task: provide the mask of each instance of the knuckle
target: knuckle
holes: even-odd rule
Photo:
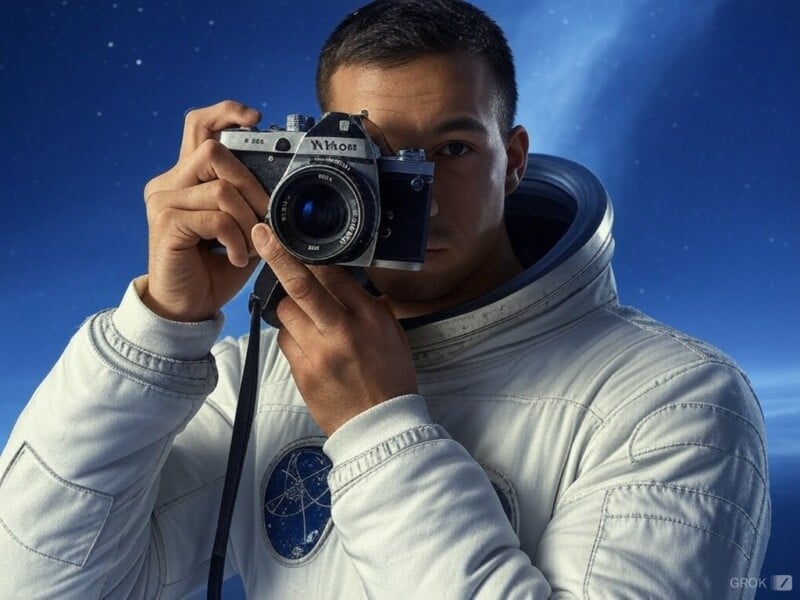
[[[185,114],[184,119],[185,128],[204,128],[209,121],[213,121],[215,117],[224,114],[228,114],[242,111],[245,105],[233,100],[224,100],[213,105],[189,109]]]
[[[209,107],[193,107],[186,112],[184,118],[184,123],[186,128],[192,127],[192,128],[196,127],[204,121],[209,110]]]
[[[317,352],[314,356],[315,371],[319,373],[341,372],[343,366],[343,362],[338,354],[331,352]]]
[[[334,329],[337,333],[331,336],[332,346],[337,349],[341,356],[348,357],[356,356],[358,352],[359,346],[354,336],[349,334],[349,331],[343,328]]]
[[[158,184],[153,182],[156,180],[152,180],[145,186],[144,193],[144,200],[147,212],[149,211],[158,205],[162,192],[158,188]]]
[[[169,188],[169,179],[175,170],[173,168],[152,178],[145,184],[143,192],[144,201],[146,202],[150,201],[151,197]]]
[[[145,186],[143,191],[143,195],[145,203],[149,203],[153,194],[154,194],[158,186],[158,177],[156,177],[147,182]]]
[[[165,207],[161,201],[162,193],[160,192],[155,192],[148,197],[145,202],[146,214],[149,220],[159,216],[163,213]]]
[[[351,364],[354,356],[353,352],[355,349],[351,339],[345,335],[329,335],[329,340],[325,343],[319,345],[313,354],[313,358],[318,372],[329,372],[342,373],[346,371]]]
[[[286,293],[296,300],[304,300],[311,296],[313,289],[312,283],[309,277],[300,275],[287,279],[283,284]]]
[[[266,244],[260,247],[260,250],[262,257],[275,267],[280,268],[286,264],[286,251],[273,239]]]
[[[212,138],[210,138],[203,141],[198,148],[196,152],[200,153],[201,157],[207,160],[212,160],[218,158],[223,152],[225,147],[217,140]]]
[[[220,102],[217,106],[220,110],[228,113],[233,112],[239,112],[244,109],[244,105],[241,103],[231,99],[227,99]]]
[[[210,228],[223,234],[234,234],[237,230],[236,225],[228,215],[220,211],[208,211],[206,214],[207,221]]]
[[[220,204],[226,204],[229,202],[228,198],[233,186],[227,181],[219,179],[216,179],[211,181],[207,184],[209,192],[215,197],[217,198]]]
[[[300,314],[300,310],[295,301],[290,296],[281,300],[276,307],[276,314],[281,322],[285,325],[290,325],[298,321]]]
[[[164,209],[156,211],[148,215],[149,221],[150,219],[152,229],[157,230],[165,230],[172,226],[175,222],[179,211],[169,208],[164,208]]]
[[[184,117],[184,129],[192,129],[196,127],[196,124],[200,122],[202,109],[194,108],[188,111],[187,111]]]

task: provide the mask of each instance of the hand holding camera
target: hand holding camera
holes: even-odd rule
[[[433,168],[421,150],[405,149],[387,157],[369,136],[365,116],[329,112],[317,123],[300,115],[289,115],[286,129],[255,130],[259,114],[239,103],[229,101],[187,113],[179,161],[172,169],[148,182],[145,191],[150,236],[147,290],[139,290],[146,304],[160,315],[174,320],[193,321],[210,318],[243,286],[256,264],[249,230],[265,217],[286,249],[299,260],[309,264],[337,264],[419,270],[424,262]]]
[[[296,384],[313,418],[328,437],[347,421],[371,407],[398,396],[417,392],[416,372],[411,352],[404,332],[392,313],[385,297],[375,298],[366,291],[345,267],[307,265],[296,259],[265,224],[259,224],[252,231],[256,249],[269,265],[288,294],[278,305],[277,314],[282,326],[278,334],[278,344],[289,363]]]
[[[178,163],[173,168],[148,182],[144,191],[149,231],[148,276],[145,289],[138,289],[143,300],[156,314],[177,321],[198,321],[210,318],[240,290],[258,263],[250,238],[251,228],[264,217],[268,202],[267,192],[249,170],[215,139],[221,130],[235,126],[244,127],[253,126],[261,118],[257,111],[234,101],[226,101],[213,106],[191,111],[187,114]],[[218,239],[227,248],[227,256],[212,252],[205,240]]]
[[[252,230],[254,245],[288,294],[276,307],[281,326],[277,341],[291,368],[293,377],[315,421],[328,436],[349,419],[392,397],[417,392],[416,373],[405,335],[384,299],[374,299],[346,269],[339,265],[419,270],[424,262],[433,168],[421,150],[405,149],[387,156],[368,133],[365,116],[330,112],[317,123],[300,115],[290,115],[285,130],[274,127],[267,131],[245,129],[222,131],[221,140],[254,174],[271,196],[265,220],[271,225],[259,224]]]
[[[144,302],[156,313],[173,320],[196,321],[210,318],[243,287],[261,257],[269,264],[289,295],[277,307],[282,326],[278,343],[290,363],[295,380],[315,420],[327,435],[370,406],[417,390],[415,369],[405,335],[384,299],[372,297],[342,265],[420,270],[425,256],[433,167],[419,150],[404,150],[386,157],[370,137],[361,116],[329,112],[317,123],[263,131],[254,130],[259,114],[239,103],[229,101],[187,113],[179,160],[173,168],[150,181],[145,188],[149,234],[149,269],[146,288],[139,290]]]

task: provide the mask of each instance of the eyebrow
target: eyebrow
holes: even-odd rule
[[[484,124],[473,117],[465,116],[463,117],[458,117],[447,120],[440,123],[435,127],[434,132],[439,135],[458,130],[463,131],[468,131],[484,135],[488,135],[488,131]]]

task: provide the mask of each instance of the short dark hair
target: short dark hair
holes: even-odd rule
[[[499,105],[500,126],[507,132],[513,127],[518,96],[512,52],[502,29],[483,11],[463,0],[375,0],[345,17],[324,44],[317,66],[316,81],[317,98],[321,108],[326,111],[330,100],[330,79],[336,69],[345,65],[363,65],[389,68],[406,64],[424,55],[462,52],[485,59],[495,78]]]

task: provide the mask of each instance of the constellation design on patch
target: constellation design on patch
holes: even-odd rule
[[[286,517],[303,513],[307,507],[313,504],[318,506],[330,508],[330,492],[327,485],[327,475],[331,467],[328,461],[315,471],[309,474],[304,473],[304,466],[298,464],[301,459],[308,458],[299,453],[289,455],[289,464],[279,472],[284,476],[283,485],[283,492],[265,503],[265,509],[275,516]],[[313,453],[314,458],[318,457],[317,453]]]
[[[270,543],[278,555],[288,560],[298,560],[308,555],[320,540],[330,519],[331,498],[327,480],[327,476],[332,466],[331,462],[318,446],[307,445],[294,448],[281,457],[270,473],[264,496],[264,515],[266,532]]]

